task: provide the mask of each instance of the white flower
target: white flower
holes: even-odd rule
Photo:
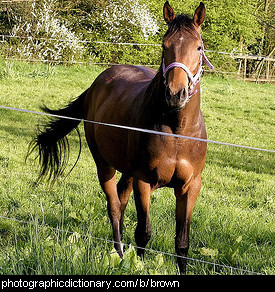
[[[52,10],[57,0],[44,0],[42,7],[36,5],[36,1],[33,2],[31,11],[32,19],[30,23],[23,21],[21,17],[15,16],[16,23],[12,30],[12,36],[24,36],[25,38],[21,39],[20,43],[22,50],[18,49],[22,55],[29,57],[37,57],[43,60],[59,60],[62,58],[62,54],[69,51],[73,59],[75,55],[81,56],[83,49],[83,47],[75,33],[68,29],[65,23],[61,22],[58,17],[58,14]],[[43,40],[52,38],[56,40],[49,41]]]
[[[107,5],[102,13],[103,14],[93,21],[101,23],[102,27],[109,31],[111,39],[118,41],[122,40],[122,36],[126,33],[131,33],[134,28],[139,31],[142,36],[146,39],[148,39],[150,35],[154,35],[158,32],[159,28],[156,20],[151,12],[147,8],[145,4],[141,4],[138,0],[117,0],[116,2],[112,2]]]

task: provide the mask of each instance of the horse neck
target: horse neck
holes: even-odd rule
[[[151,83],[148,88],[146,95],[146,99],[147,101],[145,117],[146,125],[151,128],[161,129],[163,125],[171,128],[172,132],[184,132],[184,129],[193,127],[197,123],[200,116],[200,84],[198,83],[195,88],[198,92],[192,96],[187,104],[182,109],[177,111],[169,109],[166,102],[165,95],[165,89],[164,80],[162,74],[162,69],[160,69]]]
[[[199,83],[196,85],[197,93],[192,96],[191,95],[190,101],[186,104],[184,108],[180,110],[176,113],[174,118],[178,128],[178,131],[183,131],[186,129],[190,129],[198,125],[198,121],[200,120],[201,116],[201,112],[200,105],[201,101],[200,92],[200,85]]]

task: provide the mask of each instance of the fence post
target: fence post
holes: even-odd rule
[[[266,63],[266,79],[267,81],[269,77],[270,63],[268,60]]]
[[[258,76],[257,76],[255,81],[256,81],[257,84],[260,77],[260,73],[261,74],[265,59],[265,57],[262,57],[262,60],[260,61],[261,63],[259,70]]]
[[[244,81],[246,77],[247,61],[247,55],[245,55],[244,62],[244,66],[243,77]]]

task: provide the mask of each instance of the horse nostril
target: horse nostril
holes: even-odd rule
[[[186,87],[184,87],[175,94],[171,91],[169,87],[167,86],[165,89],[165,96],[167,101],[170,102],[171,102],[171,99],[173,103],[185,100],[187,96],[187,92],[185,88]]]
[[[185,98],[186,94],[186,91],[184,87],[183,89],[178,92],[177,94],[177,98],[180,99]]]

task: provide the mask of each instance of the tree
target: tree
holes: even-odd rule
[[[272,0],[258,0],[257,7],[255,15],[257,15],[257,20],[261,27],[261,37],[259,43],[258,50],[258,54],[263,55],[270,56],[275,55],[275,8],[274,1]]]
[[[71,32],[78,39],[92,41],[107,41],[160,44],[167,27],[164,21],[162,12],[164,1],[154,0],[147,1],[143,0],[115,0],[111,1],[105,0],[51,0],[53,14],[58,16],[58,22],[60,26],[65,25],[68,33]],[[230,53],[257,54],[270,56],[274,55],[275,47],[275,37],[274,33],[275,21],[273,0],[202,0],[206,7],[206,19],[202,28],[202,36],[207,50],[222,51]],[[86,58],[94,57],[94,61],[117,63],[122,62],[152,64],[158,64],[161,50],[156,47],[127,46],[122,47],[107,45],[102,46],[92,43],[87,43],[82,51]],[[34,2],[37,8],[50,0],[37,0],[33,2],[14,4],[0,4],[0,33],[9,34],[21,23],[21,34],[26,34],[23,25],[34,20],[32,6]],[[200,0],[169,0],[177,15],[183,13],[192,15]],[[226,55],[222,55],[214,53],[209,53],[209,57],[213,60],[217,69],[236,71],[236,61]],[[255,69],[253,64],[250,70]]]

